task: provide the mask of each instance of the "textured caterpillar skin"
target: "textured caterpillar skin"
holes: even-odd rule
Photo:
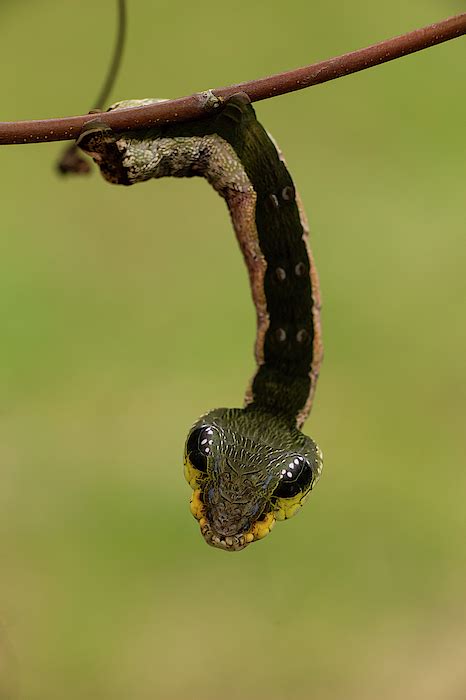
[[[197,470],[185,453],[185,473],[193,489],[192,510],[208,543],[224,549],[237,550],[268,533],[276,519],[284,519],[294,514],[319,478],[322,467],[321,452],[315,443],[298,430],[309,413],[322,357],[318,279],[308,244],[307,222],[292,180],[277,146],[259,123],[246,96],[238,95],[229,99],[218,113],[194,122],[170,125],[155,130],[118,133],[98,124],[88,126],[77,142],[98,163],[105,178],[113,183],[129,185],[149,179],[167,176],[183,177],[204,176],[226,201],[238,241],[248,269],[257,318],[256,357],[258,367],[247,391],[244,409],[217,409],[202,417],[191,431],[212,426],[212,436],[205,472]],[[273,495],[280,481],[293,464],[304,458],[311,465],[312,477],[303,491],[288,502]],[[116,108],[138,103],[117,103]]]

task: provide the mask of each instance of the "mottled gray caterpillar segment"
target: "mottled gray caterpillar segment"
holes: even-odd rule
[[[253,109],[244,95],[232,96],[215,114],[195,122],[170,125],[156,130],[116,133],[96,123],[86,128],[78,141],[82,149],[94,158],[106,179],[114,183],[129,185],[153,178],[168,176],[182,177],[203,176],[226,201],[238,241],[248,269],[253,299],[257,315],[257,333],[255,351],[258,367],[246,395],[246,404],[280,416],[300,427],[309,413],[322,357],[319,286],[317,275],[309,248],[307,221],[292,180],[279,149],[257,120]],[[125,107],[127,103],[118,103],[118,107]]]

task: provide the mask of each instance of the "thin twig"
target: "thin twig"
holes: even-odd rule
[[[118,73],[123,53],[127,25],[126,16],[126,0],[117,0],[117,34],[112,57],[106,77],[91,112],[99,112],[103,110],[108,99]],[[65,148],[58,160],[56,166],[58,170],[62,175],[73,174],[87,174],[91,171],[88,160],[84,158],[82,153],[74,143]]]
[[[458,37],[466,34],[466,12],[437,23],[350,53],[299,69],[252,81],[213,90],[213,94],[221,98],[226,98],[239,91],[246,92],[253,102],[305,88],[357,72]],[[150,126],[195,119],[206,113],[205,95],[201,93],[190,96],[146,106],[113,111],[105,114],[105,123],[117,130],[146,128]],[[0,144],[14,144],[75,139],[84,125],[94,118],[87,115],[66,118],[0,123]]]
[[[106,78],[99,94],[93,106],[93,110],[103,110],[108,99],[120,67],[123,54],[127,24],[126,9],[126,4],[125,0],[117,0],[118,13],[117,24],[117,35],[115,43],[113,55]]]

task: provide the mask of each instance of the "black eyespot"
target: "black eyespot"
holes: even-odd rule
[[[186,446],[186,452],[193,467],[201,472],[205,472],[207,469],[207,459],[211,451],[211,446],[213,443],[213,430],[208,426],[204,426],[200,428],[197,428],[189,435]]]
[[[301,492],[305,492],[312,482],[313,472],[309,461],[301,456],[291,457],[289,463],[284,465],[279,476],[279,481],[276,487],[273,495],[278,498],[292,498]]]

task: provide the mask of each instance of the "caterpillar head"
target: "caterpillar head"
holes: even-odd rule
[[[295,428],[286,427],[275,417],[257,411],[236,409],[217,409],[204,416],[193,426],[186,441],[184,457],[185,477],[192,488],[191,511],[199,523],[202,535],[208,544],[229,551],[243,550],[249,543],[263,538],[270,532],[276,521],[292,517],[303,504],[319,477],[322,469],[322,453],[315,443]]]

